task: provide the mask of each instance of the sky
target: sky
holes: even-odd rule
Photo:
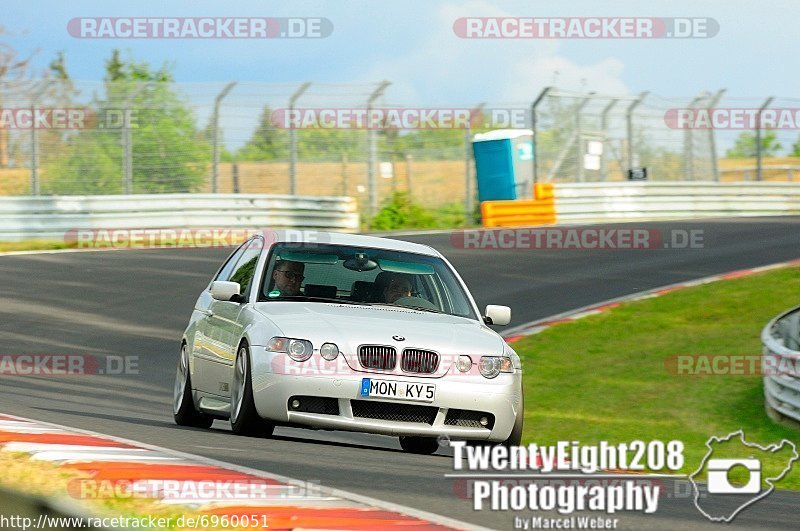
[[[385,99],[410,105],[465,105],[480,102],[531,102],[542,88],[555,83],[562,89],[624,95],[647,90],[664,97],[691,97],[705,90],[727,89],[727,97],[759,100],[771,95],[793,98],[800,86],[797,52],[800,47],[800,34],[797,30],[800,2],[792,0],[775,1],[700,0],[535,2],[531,1],[452,0],[314,1],[273,2],[265,1],[148,0],[107,2],[82,0],[62,1],[28,0],[5,10],[0,20],[7,34],[3,39],[23,55],[33,55],[32,73],[42,72],[57,52],[64,52],[70,74],[75,80],[98,81],[103,78],[103,63],[117,47],[130,57],[156,65],[169,64],[177,81],[187,83],[264,82],[294,84],[310,81],[317,83],[365,84],[390,80]],[[455,34],[453,23],[461,17],[591,17],[711,17],[719,24],[719,32],[712,38],[659,39],[464,39]],[[315,17],[328,19],[334,28],[329,37],[310,39],[80,39],[69,34],[67,23],[76,17],[206,17]]]

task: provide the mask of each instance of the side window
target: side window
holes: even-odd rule
[[[228,281],[234,268],[239,258],[244,251],[250,244],[250,239],[244,243],[230,255],[228,259],[217,275],[214,279],[216,281]]]
[[[241,295],[248,296],[250,286],[252,283],[256,266],[263,247],[263,242],[260,244],[255,243],[259,240],[254,240],[244,251],[239,258],[233,271],[230,277],[230,281],[239,283],[241,287]]]

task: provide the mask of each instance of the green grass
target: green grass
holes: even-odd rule
[[[765,414],[762,377],[755,376],[690,376],[673,374],[665,367],[665,359],[675,354],[704,354],[757,355],[761,353],[760,332],[769,320],[797,303],[800,290],[800,268],[788,268],[743,278],[713,283],[623,305],[608,312],[554,327],[513,344],[523,361],[523,383],[526,400],[524,443],[551,444],[559,440],[578,440],[588,444],[603,440],[616,443],[639,439],[682,440],[685,444],[685,473],[693,473],[707,451],[705,443],[711,435],[723,436],[742,428],[748,441],[764,445],[788,439],[800,447],[800,432],[774,423]],[[800,462],[778,485],[782,488],[800,489]]]
[[[76,247],[63,241],[51,240],[26,240],[28,241],[10,242],[0,242],[0,252],[24,251],[37,250],[49,250],[64,249],[74,247]]]
[[[70,497],[80,492],[80,487],[76,485],[70,487],[72,481],[86,480],[91,482],[94,478],[86,472],[60,467],[50,462],[32,460],[28,454],[19,452],[0,452],[0,469],[4,471],[0,478],[0,485],[19,492],[57,499],[64,498],[84,509],[88,515],[96,517],[127,517],[146,518],[150,516],[168,519],[173,525],[168,529],[178,529],[177,523],[180,516],[197,517],[203,513],[191,507],[165,504],[153,499],[135,497],[83,499]],[[198,531],[211,531],[217,527],[197,526]],[[225,529],[245,529],[232,526]]]

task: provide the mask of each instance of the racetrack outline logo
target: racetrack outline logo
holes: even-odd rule
[[[694,489],[694,493],[693,502],[698,510],[706,517],[713,522],[722,522],[729,523],[745,508],[764,498],[769,494],[775,490],[775,483],[781,480],[792,468],[794,462],[800,459],[800,454],[798,454],[795,444],[787,439],[781,440],[779,444],[773,444],[766,446],[762,446],[755,443],[750,443],[746,441],[743,430],[740,429],[722,438],[715,436],[710,437],[706,444],[709,451],[704,457],[696,471],[692,473],[689,477]],[[716,517],[712,516],[702,509],[698,501],[700,496],[700,492],[697,484],[693,478],[702,472],[715,449],[711,446],[712,442],[720,443],[727,442],[737,435],[740,437],[741,443],[745,446],[760,450],[766,452],[776,452],[786,444],[792,448],[793,455],[779,476],[772,478],[768,477],[764,478],[764,482],[770,485],[769,489],[738,507],[727,517]]]

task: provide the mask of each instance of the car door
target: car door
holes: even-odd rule
[[[243,327],[238,320],[243,304],[237,302],[213,300],[210,305],[207,321],[207,336],[209,343],[208,355],[205,361],[204,373],[207,379],[207,387],[206,391],[226,398],[230,396],[230,384],[233,366],[242,334]],[[259,236],[251,240],[239,257],[227,281],[240,283],[241,294],[248,298],[255,271],[263,246],[263,241]]]
[[[213,315],[212,306],[215,301],[210,295],[210,283],[200,296],[195,306],[195,310],[200,316],[197,322],[193,343],[192,353],[194,357],[195,370],[192,376],[192,381],[195,388],[207,392],[214,392],[217,387],[214,377],[206,371],[213,369],[217,359],[215,341],[212,337],[212,327],[211,316]],[[249,239],[232,253],[215,276],[212,281],[228,281],[233,273],[236,266],[241,256],[251,243]]]

